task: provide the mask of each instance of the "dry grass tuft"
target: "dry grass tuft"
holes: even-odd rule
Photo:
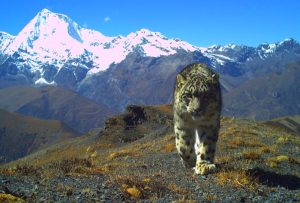
[[[134,157],[138,156],[138,153],[134,152],[131,151],[127,149],[123,149],[123,150],[116,152],[111,152],[113,153],[109,154],[108,159],[112,161],[113,160],[117,158],[124,157],[132,156]]]
[[[126,199],[132,199],[132,198],[136,200],[145,199],[154,199],[165,195],[171,192],[171,191],[168,187],[164,185],[163,179],[157,179],[157,177],[153,177],[149,178],[149,177],[144,178],[132,176],[115,176],[117,177],[113,177],[112,181],[118,185],[122,193]]]
[[[76,148],[68,147],[69,148],[65,148],[57,150],[50,150],[46,152],[45,156],[42,157],[42,159],[38,159],[37,161],[33,161],[32,164],[36,166],[41,166],[46,164],[49,163],[57,161],[70,159],[74,159],[78,157],[82,157],[82,155],[86,154],[87,147],[80,147]]]
[[[275,141],[280,144],[285,144],[295,139],[294,138],[294,137],[291,136],[287,134],[284,134],[279,137],[277,137],[279,138]]]
[[[131,164],[123,163],[108,163],[100,166],[92,167],[90,171],[91,174],[109,174],[109,173],[111,174],[115,172],[119,172],[120,170],[125,171],[123,170],[128,170],[128,168],[130,165]]]
[[[260,142],[262,141],[259,140],[254,138],[250,139],[246,139],[241,137],[237,137],[236,139],[233,139],[228,142],[228,146],[227,147],[231,149],[235,149],[239,147],[265,147],[266,145]]]
[[[88,146],[86,150],[87,153],[90,152],[96,151],[98,149],[107,149],[115,147],[111,144],[109,143],[97,143],[92,146]]]
[[[142,194],[140,190],[134,186],[134,187],[128,188],[127,187],[126,192],[131,196],[137,199],[140,199],[142,196]]]
[[[174,152],[176,150],[175,143],[168,143],[164,145],[161,149],[162,152],[171,153],[169,152]]]
[[[159,106],[154,107],[156,108],[156,109],[165,113],[172,113],[173,111],[172,106],[170,105],[161,105]]]
[[[247,150],[243,152],[242,155],[243,158],[251,160],[256,160],[261,158],[261,156],[262,152],[257,150],[256,151],[252,150]]]
[[[183,195],[187,194],[189,192],[185,189],[180,187],[176,184],[174,183],[170,183],[168,186],[169,189],[174,192],[178,194]]]
[[[85,168],[89,168],[92,167],[92,163],[90,159],[79,159],[76,158],[72,159],[67,159],[56,162],[50,165],[49,167],[53,168],[62,172],[65,174],[72,173],[85,173]]]
[[[37,168],[31,165],[26,164],[24,165],[19,165],[14,169],[16,173],[24,176],[27,176],[40,175],[40,170]]]
[[[215,202],[217,200],[217,196],[213,194],[207,194],[205,197],[208,203],[209,202]]]
[[[220,157],[216,157],[216,161],[217,163],[226,164],[230,163],[234,161],[234,159],[233,155],[230,156],[228,155]]]
[[[257,184],[258,184],[256,180],[251,177],[251,175],[246,172],[242,170],[225,170],[227,171],[222,171],[217,173],[216,175],[217,179],[217,183],[222,186],[229,185],[233,186],[235,188],[245,188],[254,189]]]
[[[278,155],[280,156],[272,157],[268,158],[266,164],[271,167],[274,168],[278,167],[278,163],[279,164],[283,162],[288,162],[292,164],[300,164],[300,161],[297,160],[289,156],[285,155]]]
[[[16,170],[12,168],[3,168],[5,169],[0,169],[0,174],[8,175],[12,175],[16,174]]]
[[[17,203],[21,203],[25,202],[23,199],[16,197],[10,194],[0,194],[0,202],[5,202],[10,203],[12,202]]]

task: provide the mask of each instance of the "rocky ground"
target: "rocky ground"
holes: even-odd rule
[[[300,202],[300,134],[268,123],[259,123],[254,121],[230,118],[221,118],[221,129],[216,158],[218,169],[215,173],[205,176],[194,175],[192,171],[185,170],[179,160],[174,144],[174,136],[172,130],[172,110],[169,105],[150,107],[130,106],[125,113],[113,117],[107,120],[104,129],[98,129],[84,136],[46,149],[14,162],[1,166],[0,181],[0,201],[10,201],[7,199],[18,198],[14,200],[29,202],[173,202]]]
[[[55,177],[49,180],[44,180],[34,176],[8,176],[0,175],[1,185],[0,192],[13,195],[21,198],[29,202],[50,202],[48,201],[57,202],[105,202],[109,201],[114,202],[118,202],[122,200],[121,195],[118,190],[108,183],[102,175],[84,176],[86,177],[78,176],[73,176]]]

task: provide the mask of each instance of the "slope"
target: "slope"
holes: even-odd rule
[[[291,131],[299,134],[300,132],[300,117],[299,115],[295,115],[295,116],[282,117],[271,120],[266,122],[266,123],[271,125],[276,126],[283,128],[284,128]]]
[[[168,105],[161,106],[129,106],[125,112],[107,120],[105,128],[72,140],[35,153],[27,157],[2,167],[0,176],[5,181],[6,193],[18,195],[23,194],[30,201],[50,200],[61,201],[78,201],[131,202],[170,202],[183,200],[193,202],[291,202],[300,200],[300,177],[299,170],[300,158],[296,148],[300,146],[300,140],[298,135],[266,124],[243,119],[221,118],[221,130],[217,148],[216,161],[218,168],[217,173],[204,176],[195,176],[192,172],[184,169],[176,152],[172,124],[172,108]],[[37,183],[36,191],[27,190]],[[26,183],[19,184],[21,179],[25,179]],[[38,183],[35,180],[43,180]]]
[[[237,88],[225,94],[224,95],[224,115],[256,119],[261,120],[266,120],[278,117],[292,115],[296,115],[300,113],[300,82],[298,78],[300,74],[300,62],[287,65],[283,70],[272,71],[271,73],[256,78],[249,81]]]
[[[40,88],[16,86],[2,89],[0,89],[0,108],[2,108],[12,112],[17,112],[26,115],[37,117],[43,119],[49,119],[60,120],[79,132],[86,132],[92,129],[92,128],[101,127],[108,116],[112,115],[114,111],[102,104],[98,104],[70,90],[60,87],[51,86],[41,87]]]
[[[74,131],[62,123],[58,121],[51,120],[51,121],[42,120],[30,117],[8,112],[0,109],[0,158],[1,156],[0,162],[8,162],[20,158],[45,147],[55,143],[61,142],[69,138],[74,137],[79,135]]]

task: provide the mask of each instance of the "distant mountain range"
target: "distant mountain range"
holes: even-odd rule
[[[297,63],[292,63],[285,66],[279,70],[274,70],[267,74],[255,78],[244,83],[240,86],[225,94],[224,95],[224,108],[223,110],[225,115],[248,118],[252,118],[258,120],[266,120],[273,118],[290,115],[295,115],[300,113],[300,82],[299,78],[300,74],[300,62]]]
[[[102,120],[112,112],[120,112],[129,104],[142,104],[153,105],[171,102],[174,81],[177,73],[189,63],[198,62],[205,63],[220,73],[224,100],[224,115],[248,117],[259,119],[270,119],[274,117],[300,113],[300,102],[298,96],[300,92],[299,84],[291,73],[295,74],[299,73],[300,51],[300,44],[295,40],[290,38],[273,44],[262,44],[257,47],[231,44],[223,46],[215,45],[206,48],[194,46],[184,41],[177,39],[170,39],[159,33],[144,29],[131,33],[127,36],[108,37],[99,32],[81,27],[67,16],[44,9],[33,18],[16,37],[0,31],[0,89],[12,86],[56,86],[57,90],[63,87],[76,92],[80,95],[87,97],[98,105],[109,110],[102,115]],[[18,112],[43,118],[52,118],[60,109],[56,109],[56,113],[43,111],[43,105],[31,104],[31,106],[23,106]],[[285,96],[273,96],[275,95],[290,95],[289,102],[285,102]],[[79,127],[79,131],[85,131],[96,126],[92,126],[84,128]],[[78,126],[75,118],[69,125]],[[265,94],[255,90],[265,90],[269,92]],[[39,110],[33,110],[35,105],[40,106]],[[275,86],[280,80],[283,86]],[[54,116],[55,120],[64,118]],[[278,72],[282,73],[282,77],[278,77]],[[275,104],[281,107],[274,109]],[[297,69],[286,68],[293,66]],[[287,84],[284,80],[290,80]]]
[[[115,111],[112,110],[104,104],[98,104],[93,101],[65,88],[48,86],[37,88],[26,86],[14,86],[0,89],[0,108],[13,112],[42,119],[53,120],[57,120],[61,121],[79,133],[85,133],[94,128],[102,127],[106,118],[114,114]]]

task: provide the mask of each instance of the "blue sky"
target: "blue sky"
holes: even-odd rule
[[[220,44],[222,45],[230,43],[244,44],[254,46],[266,42],[273,43],[288,38],[293,38],[300,42],[300,0],[25,0],[1,0],[0,17],[0,30],[15,35],[40,11],[45,8],[57,13],[63,13],[71,18],[80,25],[88,28],[97,30],[108,36],[125,35],[142,28],[146,28],[154,31],[158,31],[168,37],[179,38],[197,46],[208,46],[214,44]]]

